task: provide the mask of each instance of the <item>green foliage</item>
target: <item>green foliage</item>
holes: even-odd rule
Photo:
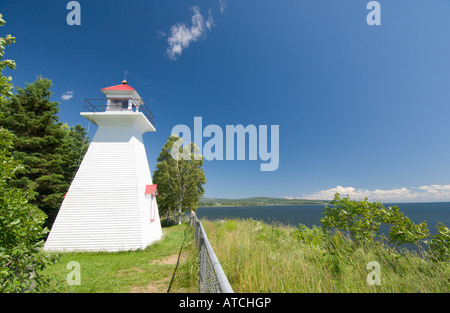
[[[407,243],[411,243],[415,244],[420,252],[420,242],[424,239],[429,236],[429,232],[427,226],[426,221],[424,221],[420,224],[417,225],[404,215],[397,206],[387,208],[383,208],[381,212],[381,221],[387,224],[390,228],[388,236],[390,243],[395,245],[399,245]]]
[[[412,222],[408,217],[404,217],[397,223],[392,226],[389,233],[390,241],[395,243],[398,245],[402,244],[409,243],[415,244],[417,248],[420,254],[420,244],[423,239],[427,238],[430,234],[427,225],[426,221],[424,221],[420,224],[416,224]]]
[[[450,229],[443,224],[444,223],[440,223],[437,227],[438,231],[437,234],[433,236],[431,240],[428,244],[430,249],[430,253],[433,258],[439,261],[449,261],[450,255]]]
[[[153,174],[153,183],[158,185],[158,190],[159,194],[157,199],[158,203],[158,207],[159,213],[161,217],[165,214],[169,214],[175,209],[177,205],[177,201],[174,190],[170,190],[170,181],[169,162],[171,157],[170,154],[170,150],[171,144],[175,141],[175,137],[171,136],[163,147],[157,160],[158,161],[157,168]]]
[[[32,202],[48,215],[47,226],[51,227],[59,209],[64,195],[67,191],[80,159],[87,149],[86,141],[86,134],[83,128],[79,125],[70,128],[66,125],[58,122],[59,103],[50,101],[52,84],[49,79],[39,78],[33,83],[28,85],[23,89],[17,87],[17,92],[4,102],[0,104],[0,110],[4,113],[4,117],[0,119],[0,125],[14,133],[14,157],[22,162],[24,168],[10,182],[12,186],[26,190],[33,190],[37,192],[36,197]]]
[[[0,162],[1,166],[0,177],[0,292],[20,292],[43,291],[48,285],[50,278],[37,273],[56,260],[57,256],[49,257],[39,253],[45,243],[42,239],[49,230],[43,227],[46,215],[30,202],[35,194],[31,191],[12,187],[7,183],[21,167],[20,163],[12,157],[10,151],[12,147],[13,135],[6,130],[0,127]]]
[[[325,206],[324,216],[321,220],[325,228],[335,228],[349,233],[357,243],[372,239],[376,237],[381,223],[380,218],[380,209],[385,207],[378,201],[373,202],[369,202],[367,198],[358,202],[347,197],[343,198],[337,193],[334,198],[330,203],[330,207]]]
[[[30,292],[43,291],[48,285],[50,278],[39,274],[38,272],[55,261],[57,257],[47,257],[39,253],[43,245],[42,237],[49,231],[42,226],[46,217],[43,212],[30,203],[36,194],[31,190],[23,190],[9,186],[10,181],[14,179],[16,174],[25,167],[12,156],[13,143],[16,138],[12,133],[0,126],[0,292]],[[12,95],[11,77],[4,77],[1,72],[7,67],[14,69],[16,64],[11,60],[3,60],[4,51],[5,47],[14,42],[15,38],[9,35],[5,38],[0,38],[0,108],[0,119],[4,120],[3,106],[7,98]],[[0,27],[5,23],[0,13]]]
[[[1,72],[6,68],[15,69],[15,61],[3,59],[5,47],[16,41],[14,37],[8,34],[5,38],[0,38],[0,292],[40,292],[49,291],[51,278],[41,273],[47,266],[57,261],[58,255],[48,256],[40,252],[44,244],[43,240],[48,232],[44,225],[47,215],[34,204],[38,204],[42,208],[58,208],[63,195],[52,192],[56,189],[62,190],[64,179],[71,175],[70,166],[73,158],[68,152],[69,148],[64,149],[60,139],[76,137],[81,129],[65,130],[57,122],[58,105],[49,101],[51,83],[47,80],[39,79],[35,84],[29,85],[24,89],[18,89],[18,94],[13,95],[12,90],[11,77],[5,77]],[[0,27],[5,23],[0,13]],[[70,140],[66,140],[66,146],[70,148]],[[67,172],[58,170],[62,166]]]
[[[305,243],[309,245],[317,246],[321,246],[325,241],[328,236],[328,233],[324,231],[324,229],[320,227],[316,227],[314,224],[312,228],[308,228],[308,227],[302,224],[301,223],[293,234],[294,238]]]
[[[385,223],[389,228],[388,238],[389,244],[397,246],[408,243],[413,244],[417,247],[418,253],[422,254],[422,245],[430,234],[426,221],[416,224],[403,214],[397,206],[385,208],[379,201],[369,202],[367,198],[360,201],[351,200],[348,196],[343,198],[337,193],[333,201],[330,202],[330,207],[325,206],[324,218],[321,221],[326,229],[337,229],[349,233],[352,238],[357,244],[362,242],[371,241],[380,236],[380,224]]]
[[[77,124],[69,127],[67,124],[63,124],[62,127],[64,131],[64,139],[61,143],[60,149],[65,156],[64,163],[62,167],[63,171],[64,181],[69,184],[70,184],[77,170],[79,165],[89,146],[89,139],[85,130],[81,125]]]
[[[2,60],[5,53],[5,48],[11,44],[15,42],[15,38],[8,34],[6,37],[0,37],[0,103],[4,101],[8,97],[12,95],[12,91],[13,87],[11,83],[12,78],[10,76],[6,77],[2,73],[5,68],[13,69],[17,68],[14,60],[8,60],[10,59]],[[7,23],[2,19],[3,15],[0,13],[0,27]]]
[[[206,183],[206,179],[203,168],[203,157],[198,154],[199,149],[192,143],[181,148],[182,139],[176,136],[170,136],[163,147],[157,160],[157,168],[154,172],[153,179],[154,183],[158,185],[159,196],[158,199],[158,207],[161,208],[160,214],[162,215],[166,212],[174,211],[175,223],[181,223],[181,217],[183,210],[191,209],[195,210],[198,206],[198,202],[200,198],[204,193],[203,185]],[[172,150],[179,153],[184,157],[175,159],[172,155]]]

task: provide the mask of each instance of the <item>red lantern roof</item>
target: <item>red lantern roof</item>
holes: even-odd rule
[[[122,84],[109,87],[103,88],[100,90],[122,90],[135,91],[135,89],[128,85],[127,81],[125,80],[121,82],[123,83]]]

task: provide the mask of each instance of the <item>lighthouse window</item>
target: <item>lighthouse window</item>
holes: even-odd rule
[[[125,100],[121,99],[113,99],[112,101],[111,99],[110,109],[115,110],[124,110],[128,109],[128,101],[126,98]]]

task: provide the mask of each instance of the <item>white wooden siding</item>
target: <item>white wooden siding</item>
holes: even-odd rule
[[[44,250],[49,251],[114,251],[133,250],[146,247],[153,242],[160,239],[162,235],[158,211],[155,213],[156,221],[150,222],[150,202],[144,197],[145,186],[153,183],[142,138],[141,129],[127,117],[127,122],[122,125],[112,126],[107,123],[103,127],[101,119],[95,121],[99,127],[93,139],[64,200],[45,245]]]

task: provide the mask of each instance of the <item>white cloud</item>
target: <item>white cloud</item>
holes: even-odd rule
[[[205,24],[205,25],[208,30],[212,30],[211,29],[214,25],[213,16],[212,18],[211,10],[209,10],[208,13],[208,18]]]
[[[321,190],[310,194],[304,194],[299,198],[308,199],[315,199],[326,200],[333,199],[335,193],[339,193],[342,197],[348,195],[351,199],[358,200],[367,197],[371,202],[376,200],[384,202],[413,202],[436,201],[450,201],[450,185],[429,185],[431,186],[411,187],[405,187],[387,190],[377,189],[373,190],[363,189],[359,189],[352,187],[347,187],[337,186],[337,187],[325,190]]]
[[[74,92],[72,91],[68,91],[64,92],[62,96],[61,95],[62,100],[67,101],[73,98],[74,94]]]
[[[192,24],[189,28],[183,23],[177,23],[171,27],[171,34],[168,40],[169,46],[167,49],[167,53],[170,59],[176,60],[179,55],[181,55],[182,51],[189,46],[191,42],[194,42],[206,36],[206,32],[210,30],[214,26],[211,11],[208,12],[208,17],[206,21],[201,13],[199,8],[195,6],[191,8],[193,12],[192,20]]]
[[[222,14],[224,13],[225,9],[227,6],[227,4],[225,0],[219,0],[220,12]]]

